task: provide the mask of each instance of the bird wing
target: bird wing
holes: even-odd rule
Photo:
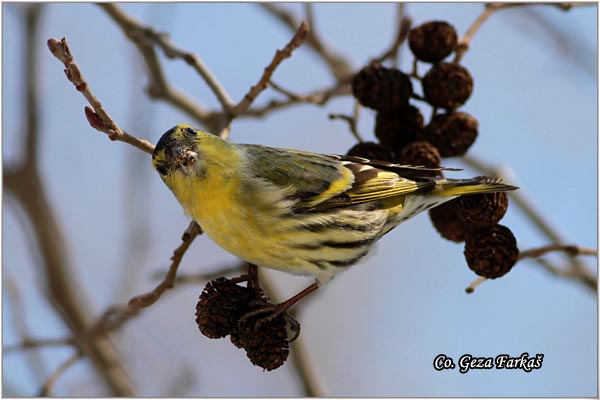
[[[347,204],[356,204],[380,200],[393,197],[398,197],[417,192],[427,191],[435,188],[437,178],[427,176],[426,172],[446,170],[455,170],[448,168],[430,168],[419,166],[404,165],[352,156],[335,156],[345,168],[351,170],[355,178],[352,187],[343,193],[321,204],[320,207],[335,207]]]
[[[255,145],[244,145],[243,153],[246,157],[247,167],[252,179],[258,179],[282,190],[285,194],[286,198],[295,202],[295,208],[302,209],[310,208],[339,195],[351,188],[355,178],[351,170],[347,169],[336,157],[288,149],[281,149]]]
[[[295,150],[271,148],[263,146],[244,145],[252,175],[285,190],[287,198],[296,201],[294,209],[298,211],[319,210],[379,200],[391,197],[400,196],[435,187],[435,178],[423,176],[424,172],[445,170],[449,168],[430,168],[402,165],[350,156],[325,155]]]

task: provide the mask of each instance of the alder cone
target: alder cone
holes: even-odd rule
[[[353,95],[363,106],[374,109],[378,111],[387,111],[408,106],[409,100],[413,93],[413,87],[409,77],[398,69],[384,67],[377,63],[371,63],[365,67],[352,78],[352,91]]]
[[[450,110],[461,106],[467,101],[471,94],[473,89],[473,79],[468,70],[457,63],[452,63],[442,62],[432,66],[432,67],[422,79],[422,86],[425,99],[432,106]]]
[[[435,63],[441,61],[453,52],[456,46],[458,39],[457,33],[454,27],[445,21],[431,21],[420,25],[410,30],[408,36],[408,43],[410,49],[417,59],[431,63]]]
[[[466,237],[464,253],[468,266],[472,270],[478,275],[493,279],[501,277],[510,271],[517,261],[519,253],[517,246],[516,240],[510,229],[501,225],[498,224],[478,229],[470,232]]]

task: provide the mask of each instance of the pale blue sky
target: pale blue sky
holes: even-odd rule
[[[303,336],[316,369],[332,396],[597,396],[597,298],[580,285],[551,275],[532,262],[522,262],[504,278],[482,284],[472,296],[463,290],[475,277],[464,261],[462,246],[440,239],[424,213],[401,226],[380,241],[377,251],[364,263],[339,276],[305,304],[300,315]],[[83,114],[84,100],[63,77],[62,66],[45,48],[47,38],[65,36],[92,89],[121,127],[154,142],[170,127],[181,122],[195,123],[169,106],[146,100],[144,67],[130,43],[98,6],[80,3],[47,5],[43,16],[38,48],[42,137],[41,164],[53,205],[62,221],[74,267],[73,282],[87,293],[97,315],[109,305],[154,287],[151,273],[164,268],[187,223],[179,205],[151,168],[149,157],[123,143],[114,143],[88,126]],[[475,90],[463,109],[479,118],[480,132],[471,154],[504,168],[541,213],[570,243],[597,248],[597,9],[593,6],[564,12],[548,7],[507,10],[493,15],[476,36],[463,62],[475,79]],[[297,396],[301,393],[290,362],[273,373],[262,372],[226,340],[209,340],[199,333],[194,322],[194,307],[202,286],[179,288],[130,323],[119,338],[141,396]],[[239,100],[256,81],[274,53],[290,39],[291,33],[255,4],[126,4],[125,11],[169,34],[174,43],[201,56],[235,100]],[[234,123],[231,140],[329,153],[345,153],[354,143],[345,123],[328,120],[328,113],[350,113],[353,101],[349,97],[332,101],[325,107],[304,105],[275,113],[264,119],[240,119]],[[316,25],[323,38],[359,68],[389,45],[394,31],[395,4],[337,4],[315,4]],[[37,274],[38,257],[31,249],[17,209],[5,198],[3,212],[3,269],[20,287],[32,336],[61,337],[65,329],[44,302]],[[15,159],[21,138],[22,82],[20,5],[3,3],[3,165]],[[438,372],[431,365],[440,352],[457,359],[464,354],[491,357],[504,353],[519,357],[524,352],[545,354],[542,368],[533,372],[488,370],[460,374],[458,370]],[[329,72],[308,48],[301,48],[276,71],[273,81],[295,91],[307,91],[331,84]],[[416,24],[433,19],[449,20],[462,35],[484,7],[479,3],[408,4],[406,10]],[[181,267],[183,273],[209,271],[236,260],[203,236],[194,242]],[[202,80],[181,61],[165,61],[168,79],[207,106],[219,106]],[[24,395],[34,395],[40,386],[20,355],[3,356],[3,382]],[[56,395],[102,395],[86,361],[71,369],[56,385]],[[512,229],[522,249],[550,244],[513,204],[502,222]],[[287,296],[311,282],[307,279],[269,272]],[[17,341],[8,297],[3,295],[3,345]],[[133,220],[146,239],[139,251],[129,251],[126,243]],[[43,350],[49,372],[70,354],[70,349]],[[359,131],[371,140],[374,112],[364,109]],[[405,46],[401,52],[402,68],[407,70],[412,58]],[[190,383],[182,393],[170,391],[179,379]],[[277,94],[267,89],[256,102],[261,105]],[[464,168],[457,159],[445,160],[444,165]],[[479,174],[467,169],[452,176],[465,177]],[[302,13],[301,4],[285,4],[286,8]],[[588,268],[595,268],[596,258],[586,258]]]

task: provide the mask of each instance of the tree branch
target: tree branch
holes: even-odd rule
[[[91,91],[88,84],[85,80],[81,71],[75,62],[67,43],[66,38],[59,40],[51,37],[47,42],[50,52],[65,65],[65,73],[69,81],[75,85],[76,90],[82,93],[91,106],[85,108],[85,114],[91,126],[100,131],[106,133],[111,140],[116,140],[125,142],[134,146],[141,150],[151,154],[153,152],[154,146],[145,139],[133,137],[122,130],[109,115],[102,105]]]
[[[570,271],[557,268],[544,260],[537,258],[548,253],[557,251],[566,253],[572,256],[583,255],[590,255],[597,256],[598,254],[597,250],[584,248],[574,245],[549,245],[538,248],[531,249],[526,251],[519,252],[519,256],[517,262],[524,259],[532,258],[543,266],[549,272],[555,275],[575,279],[580,281],[594,291],[597,291],[597,280],[590,275],[582,275],[573,271],[573,270]],[[465,289],[466,294],[470,294],[474,292],[475,288],[488,279],[487,277],[480,276]]]
[[[39,146],[38,148],[39,113],[37,101],[36,97],[38,92],[38,74],[36,70],[38,65],[28,60],[36,60],[37,46],[38,42],[37,33],[38,22],[42,8],[42,4],[31,5],[28,9],[26,13],[26,26],[28,30],[25,38],[24,51],[26,52],[25,59],[26,76],[29,78],[25,80],[26,106],[26,116],[23,122],[23,127],[22,131],[26,132],[24,151],[22,159],[29,158],[34,164],[38,162],[38,158]]]
[[[29,331],[27,321],[28,314],[19,287],[21,280],[17,281],[13,278],[5,262],[3,266],[3,277],[2,281],[4,302],[2,307],[5,307],[3,326],[10,325],[6,311],[10,311],[8,314],[12,317],[15,333],[20,337],[22,342],[26,341],[29,335]],[[31,373],[32,378],[36,381],[42,381],[47,374],[47,366],[45,361],[39,352],[27,352],[23,357]],[[6,353],[7,348],[2,349],[7,355],[10,351]],[[39,3],[31,6],[38,7]]]
[[[351,76],[353,69],[349,61],[342,56],[332,50],[326,45],[323,42],[316,31],[314,26],[311,24],[311,30],[306,40],[307,43],[327,65],[334,76],[337,80],[344,80]],[[262,2],[257,4],[268,12],[290,29],[295,30],[299,23],[296,17],[291,13],[276,5],[274,3]]]
[[[32,247],[39,249],[42,269],[40,276],[45,279],[51,304],[55,307],[65,323],[72,332],[74,337],[80,338],[87,325],[89,312],[88,299],[75,290],[71,263],[67,256],[66,245],[62,230],[49,199],[45,185],[34,157],[38,157],[39,149],[39,125],[36,121],[32,126],[28,114],[33,110],[37,110],[38,94],[34,80],[38,72],[33,68],[28,68],[27,84],[28,103],[23,126],[29,126],[28,134],[22,159],[15,165],[5,167],[3,173],[4,187],[7,193],[15,198],[30,222],[34,233]],[[84,353],[92,362],[96,370],[114,395],[129,396],[133,395],[133,389],[121,364],[118,353],[110,343],[105,340],[86,344]],[[35,43],[37,36],[38,19],[36,14],[32,19],[31,15],[27,20],[28,25],[26,43]],[[24,65],[40,66],[37,59],[38,51],[25,51]]]
[[[264,106],[252,108],[243,113],[238,117],[250,117],[259,118],[264,116],[273,111],[290,107],[302,103],[309,103],[321,106],[326,104],[332,98],[351,94],[350,86],[347,82],[340,83],[336,83],[333,87],[321,89],[315,91],[307,94],[295,94],[282,88],[270,80],[269,85],[275,90],[287,96],[286,100],[271,100]]]
[[[3,347],[2,351],[6,354],[17,351],[22,350],[36,349],[43,347],[56,347],[74,345],[75,343],[75,339],[71,337],[70,338],[48,339],[40,339],[24,338],[21,342]]]
[[[183,243],[175,250],[171,258],[172,262],[166,275],[163,281],[161,281],[157,287],[148,293],[136,296],[129,300],[129,306],[134,308],[147,307],[155,303],[162,295],[166,290],[171,288],[174,286],[177,270],[184,255],[195,238],[202,233],[200,226],[194,222],[191,222],[182,238]]]
[[[393,42],[388,49],[380,56],[372,60],[375,62],[382,63],[390,58],[394,67],[398,67],[398,58],[401,45],[403,44],[407,37],[412,25],[412,19],[409,17],[404,15],[404,3],[397,3],[397,14],[398,18],[397,25],[398,29]]]
[[[68,358],[52,373],[44,384],[40,392],[39,397],[50,397],[54,385],[59,378],[73,365],[82,357],[82,353],[77,352]]]
[[[214,132],[218,132],[221,137],[226,139],[229,134],[232,120],[239,116],[258,116],[277,109],[286,105],[278,104],[256,111],[247,112],[250,106],[254,100],[265,88],[276,67],[286,58],[290,56],[292,51],[300,45],[306,36],[308,28],[305,24],[301,25],[294,37],[283,50],[277,52],[271,63],[267,68],[257,84],[253,86],[239,103],[235,105],[225,90],[212,73],[199,57],[174,45],[168,40],[166,35],[158,32],[127,15],[121,8],[114,4],[102,4],[100,5],[119,26],[127,37],[134,43],[142,54],[148,66],[150,75],[150,82],[149,92],[151,96],[165,100],[187,113]],[[221,104],[222,111],[208,111],[174,90],[167,81],[154,49],[154,45],[160,47],[168,58],[182,59],[194,68],[211,89]]]
[[[539,257],[546,254],[550,252],[563,252],[569,254],[570,256],[587,255],[598,256],[597,250],[592,249],[584,248],[574,245],[549,245],[543,247],[532,249],[525,251],[519,252],[519,259],[530,258],[534,258]]]
[[[144,58],[149,69],[149,92],[152,97],[162,99],[169,102],[206,126],[209,130],[216,131],[221,123],[222,115],[218,116],[208,112],[194,101],[177,91],[168,83],[154,49],[155,44],[159,46],[167,57],[171,59],[181,59],[194,68],[207,84],[221,105],[225,114],[229,114],[233,102],[218,80],[198,56],[177,47],[170,42],[165,34],[156,32],[152,27],[143,24],[126,14],[118,5],[111,3],[103,3],[98,5],[114,20],[124,33],[136,46]]]
[[[264,72],[257,83],[251,87],[249,91],[240,102],[231,109],[231,116],[234,118],[248,110],[258,95],[267,88],[268,83],[279,64],[283,61],[291,56],[293,51],[302,45],[307,36],[309,29],[308,25],[304,20],[299,26],[295,34],[282,50],[277,50],[271,62],[264,70]]]
[[[354,109],[352,113],[354,115],[338,114],[329,114],[329,119],[340,119],[347,122],[350,127],[350,131],[354,137],[358,142],[364,142],[363,138],[362,138],[358,132],[357,124],[358,122],[358,116],[360,112],[360,106],[358,102],[354,102]]]
[[[543,5],[556,7],[564,11],[568,11],[574,7],[592,5],[596,4],[593,2],[573,2],[569,3],[487,3],[484,10],[476,19],[468,29],[464,36],[458,40],[455,55],[454,62],[460,62],[467,51],[474,36],[489,17],[498,11],[510,8],[537,5]]]

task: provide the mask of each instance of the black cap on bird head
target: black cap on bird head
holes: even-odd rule
[[[160,138],[156,145],[153,153],[153,157],[155,157],[158,152],[162,150],[163,150],[170,145],[173,140],[172,138],[172,134],[176,131],[177,127],[178,126],[175,126],[165,132]]]
[[[187,166],[194,161],[193,157],[186,147],[191,146],[191,138],[196,136],[198,132],[189,125],[185,124],[179,124],[168,130],[162,135],[156,145],[152,157],[153,167],[163,176],[167,175],[168,171],[182,166]]]

